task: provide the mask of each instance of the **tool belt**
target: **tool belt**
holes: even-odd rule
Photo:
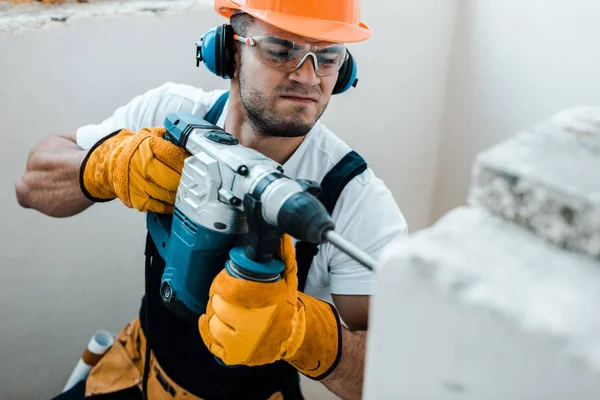
[[[137,317],[126,325],[117,336],[113,345],[91,371],[86,381],[86,397],[92,397],[96,395],[112,393],[138,386],[142,391],[142,380],[144,368],[144,357],[146,349],[146,340],[140,325],[139,317]],[[203,400],[188,392],[169,377],[160,366],[151,352],[149,375],[147,386],[147,392],[149,400]],[[283,400],[283,395],[279,392],[272,395],[268,400]]]

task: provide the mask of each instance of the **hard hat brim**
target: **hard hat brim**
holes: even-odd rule
[[[370,28],[361,22],[357,25],[334,21],[325,20],[301,16],[285,14],[279,12],[260,10],[249,8],[240,9],[238,4],[229,0],[225,0],[220,3],[230,3],[231,8],[221,8],[216,10],[219,14],[228,18],[233,14],[234,10],[240,10],[268,24],[288,32],[301,36],[317,40],[338,43],[348,43],[364,41],[372,35]]]

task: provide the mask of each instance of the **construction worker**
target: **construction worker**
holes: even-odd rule
[[[167,113],[185,110],[219,125],[245,145],[282,164],[287,176],[320,182],[331,198],[328,202],[337,231],[377,259],[387,244],[406,233],[406,223],[388,188],[352,149],[319,121],[332,95],[343,93],[355,84],[356,63],[343,43],[363,41],[372,33],[360,20],[360,0],[215,0],[215,10],[230,22],[207,33],[199,51],[206,66],[217,75],[232,80],[229,91],[208,91],[170,82],[134,98],[99,124],[82,126],[71,135],[49,137],[33,148],[24,174],[15,184],[20,205],[57,217],[75,216],[95,203],[118,199],[130,208],[171,214],[186,152],[164,139],[163,123]],[[169,311],[161,301],[158,288],[165,264],[150,239],[146,247],[149,287],[138,316],[119,333],[113,346],[93,369],[87,379],[55,398],[65,400],[96,396],[100,399],[302,399],[298,373],[319,381],[343,399],[361,398],[369,301],[374,274],[328,243],[315,248],[295,248],[290,237],[283,235],[278,254],[285,263],[284,279],[275,284],[238,281],[222,271],[212,282],[209,305],[198,321],[186,322]]]

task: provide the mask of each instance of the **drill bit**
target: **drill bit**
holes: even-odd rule
[[[358,248],[354,245],[332,230],[328,230],[325,234],[325,240],[329,242],[341,250],[345,253],[361,263],[368,269],[372,271],[376,269],[377,265],[377,261],[367,253]]]

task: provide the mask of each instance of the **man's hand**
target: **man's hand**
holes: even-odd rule
[[[213,281],[206,313],[200,317],[199,326],[202,339],[209,350],[226,364],[251,366],[268,364],[280,360],[285,360],[302,373],[314,379],[322,379],[334,369],[341,353],[341,329],[338,316],[334,306],[298,292],[297,267],[293,243],[290,235],[284,235],[281,240],[278,254],[285,264],[282,280],[274,283],[262,283],[243,280],[232,277],[224,269]]]
[[[15,188],[17,200],[22,207],[34,209],[50,216],[63,218],[76,215],[94,204],[84,196],[80,188],[79,177],[80,167],[88,152],[81,149],[76,143],[76,134],[73,132],[68,134],[56,135],[45,138],[32,149],[27,160],[25,172],[15,181]]]
[[[164,136],[166,132],[164,128],[144,128],[138,134],[126,129],[120,130],[98,142],[89,152],[81,167],[80,178],[81,189],[90,200],[98,202],[111,200],[118,197],[125,205],[143,212],[150,211],[161,213],[172,213],[178,187],[185,158],[189,155],[185,150],[165,140]]]

